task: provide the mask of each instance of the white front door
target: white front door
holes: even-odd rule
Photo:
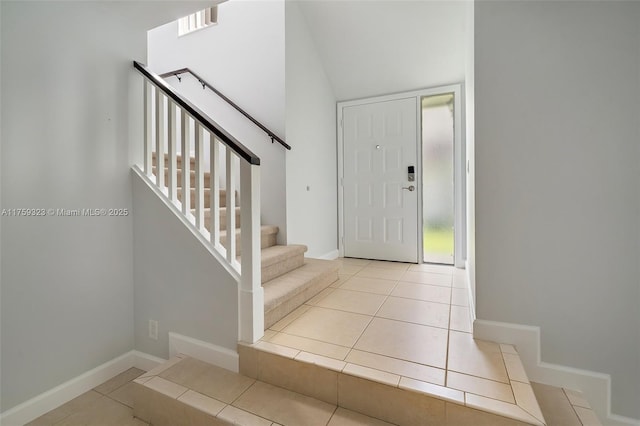
[[[417,173],[417,130],[416,97],[343,107],[343,168],[344,256],[408,262],[418,262],[418,196],[419,192],[417,174],[415,181],[409,181],[408,171],[411,166]]]

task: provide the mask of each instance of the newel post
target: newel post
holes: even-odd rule
[[[260,339],[264,333],[264,295],[261,283],[260,220],[260,169],[258,165],[253,165],[246,161],[241,161],[240,167],[241,223],[241,281],[239,289],[239,340],[244,342],[253,343]],[[233,215],[233,211],[228,214]]]

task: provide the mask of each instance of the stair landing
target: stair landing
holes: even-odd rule
[[[241,372],[246,375],[345,407],[392,423],[406,424],[479,424],[478,416],[489,419],[486,424],[546,424],[516,349],[512,346],[473,339],[464,272],[445,267],[342,259],[339,280],[271,327],[257,344],[239,346]],[[323,387],[322,380],[331,381],[324,384],[327,393],[317,393]],[[412,404],[425,407],[424,411],[411,409]],[[423,423],[425,413],[435,418]]]

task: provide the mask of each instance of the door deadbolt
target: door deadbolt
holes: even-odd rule
[[[402,189],[406,190],[411,191],[411,192],[415,190],[415,186],[413,185],[408,186],[410,187],[403,187]]]

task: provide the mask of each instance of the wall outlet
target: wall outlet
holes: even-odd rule
[[[154,340],[158,340],[158,321],[154,320],[149,320],[149,338],[150,338]]]

